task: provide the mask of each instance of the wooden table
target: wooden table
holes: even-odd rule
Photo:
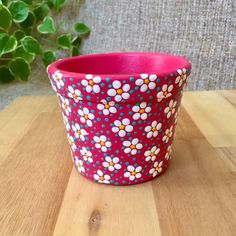
[[[120,187],[106,186],[93,183],[80,176],[72,166],[70,155],[63,124],[55,97],[20,97],[11,105],[0,114],[0,236],[40,235],[85,236],[124,236],[128,235],[137,236],[161,235],[174,236],[194,235],[198,236],[207,235],[236,235],[236,91],[220,91],[218,92],[185,92],[182,110],[179,118],[177,133],[174,144],[172,161],[168,171],[156,180],[139,185],[126,187]]]

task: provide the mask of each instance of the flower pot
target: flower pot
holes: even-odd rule
[[[51,64],[48,68],[48,74],[53,88],[57,94],[60,104],[75,167],[80,174],[95,182],[116,185],[130,185],[144,182],[155,178],[165,171],[171,158],[171,149],[183,88],[186,84],[186,79],[190,73],[191,65],[187,59],[171,55],[159,53],[111,53],[107,54],[98,54],[75,57],[59,60]]]

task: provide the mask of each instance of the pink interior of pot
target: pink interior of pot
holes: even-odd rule
[[[109,75],[107,76],[116,75],[133,75],[143,73],[154,73],[158,75],[169,74],[172,72],[176,72],[177,69],[182,68],[190,69],[190,65],[188,59],[172,55],[160,53],[110,53],[106,54],[98,54],[82,56],[75,57],[63,59],[53,63],[51,66],[56,70],[60,70],[62,73],[73,76],[80,74],[90,74]]]

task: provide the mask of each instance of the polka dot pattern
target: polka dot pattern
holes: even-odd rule
[[[173,141],[180,103],[183,89],[186,85],[187,78],[191,71],[181,68],[175,72],[163,78],[159,78],[156,74],[141,74],[138,76],[129,76],[125,79],[113,79],[101,76],[88,74],[83,78],[72,78],[64,77],[60,71],[54,71],[48,70],[49,77],[52,87],[57,94],[60,105],[74,164],[80,174],[91,180],[99,183],[117,185],[128,185],[140,183],[155,178],[165,171],[171,158],[171,145]]]

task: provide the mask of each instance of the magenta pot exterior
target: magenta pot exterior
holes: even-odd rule
[[[91,180],[100,183],[116,185],[128,185],[140,183],[153,179],[165,171],[171,158],[171,150],[182,94],[182,90],[186,85],[187,78],[190,73],[191,66],[187,59],[171,55],[158,53],[111,53],[109,54],[97,54],[70,58],[57,61],[48,67],[48,74],[53,88],[57,94],[61,108],[74,164],[79,173]]]

